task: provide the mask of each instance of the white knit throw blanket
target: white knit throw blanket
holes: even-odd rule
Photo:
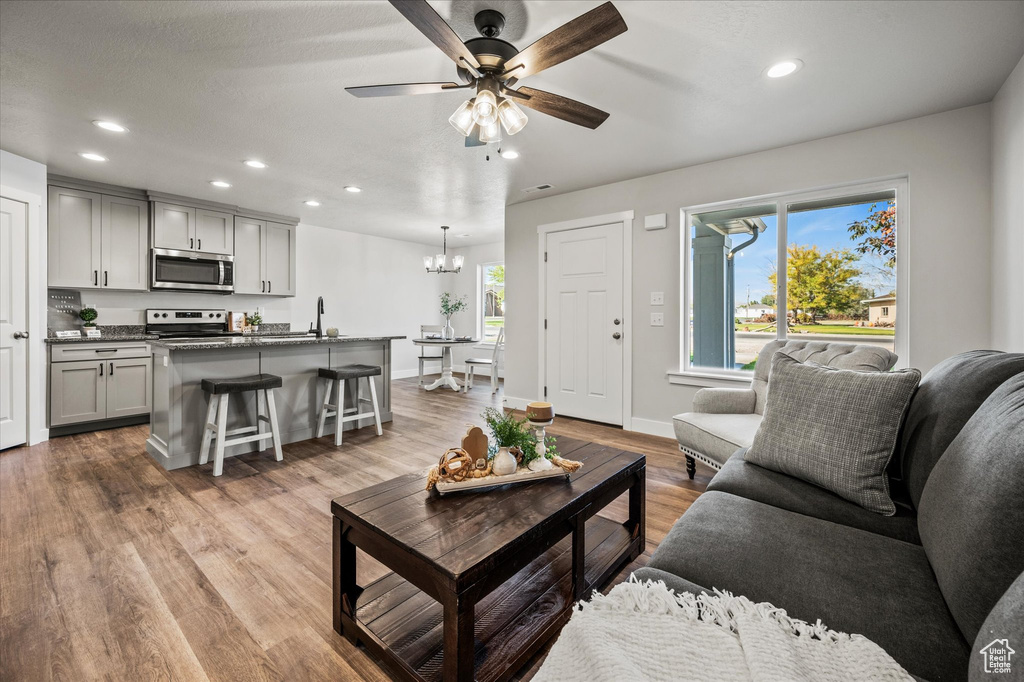
[[[595,592],[591,601],[578,604],[533,682],[711,681],[730,680],[833,682],[875,680],[913,680],[883,649],[863,636],[833,632],[819,621],[813,625],[789,617],[784,610],[715,589],[715,595],[675,594],[661,582],[631,580],[614,587],[607,596]]]

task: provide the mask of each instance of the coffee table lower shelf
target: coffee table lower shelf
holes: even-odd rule
[[[520,669],[568,619],[573,602],[571,535],[545,552],[510,579],[478,602],[475,609],[475,679],[481,682],[508,679]],[[400,679],[434,681],[442,680],[443,640],[443,614],[442,605],[394,573],[390,573],[365,588],[356,603],[355,619],[343,617],[344,632],[361,642]],[[625,564],[640,553],[640,538],[635,538],[626,526],[599,516],[593,516],[585,522],[585,595],[601,586]]]

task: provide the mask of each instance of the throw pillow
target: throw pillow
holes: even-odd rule
[[[888,372],[867,372],[839,369],[798,361],[782,352],[773,356],[764,417],[745,456],[746,461],[798,478],[826,489],[873,512],[888,516],[895,514],[895,507],[890,497],[886,468],[895,448],[902,420],[921,377],[917,369]]]

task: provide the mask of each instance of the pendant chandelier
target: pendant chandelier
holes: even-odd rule
[[[446,237],[449,226],[441,226],[443,233],[443,246],[442,253],[434,256],[423,256],[423,263],[428,273],[460,273],[464,262],[464,256],[460,255],[456,255],[452,257],[452,268],[447,270]]]

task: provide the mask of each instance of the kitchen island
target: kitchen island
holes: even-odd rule
[[[284,335],[280,336],[244,336],[150,341],[153,357],[151,426],[146,451],[167,470],[198,464],[209,398],[201,388],[202,379],[228,379],[263,373],[281,376],[284,385],[275,391],[278,421],[283,444],[313,438],[326,384],[316,378],[320,367],[335,368],[351,364],[368,364],[380,366],[383,373],[375,378],[382,422],[392,420],[390,387],[391,373],[391,342],[405,336],[350,336],[317,338],[309,335]],[[227,429],[233,429],[256,424],[255,392],[231,395]],[[255,442],[228,447],[226,457],[257,451]],[[374,424],[372,417],[346,424],[345,429],[355,429]],[[348,382],[346,405],[354,406],[356,382]],[[332,419],[324,433],[334,433]]]

